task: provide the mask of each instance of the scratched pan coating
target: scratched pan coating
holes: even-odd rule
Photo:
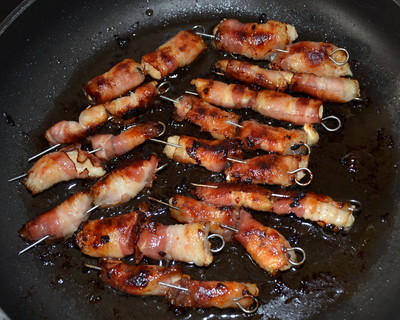
[[[353,228],[346,234],[334,234],[290,216],[279,216],[254,212],[256,219],[276,228],[294,245],[302,247],[308,254],[305,266],[271,277],[253,264],[239,245],[229,243],[224,252],[215,256],[215,262],[208,269],[185,265],[183,270],[197,280],[228,280],[256,282],[261,290],[261,304],[257,313],[247,317],[251,319],[391,319],[400,309],[396,299],[400,296],[400,267],[398,251],[399,185],[397,164],[399,159],[399,74],[399,27],[396,23],[400,10],[395,2],[387,1],[264,1],[128,1],[50,1],[39,0],[22,3],[27,7],[7,28],[0,37],[0,65],[2,72],[0,83],[1,111],[1,201],[3,208],[0,219],[1,276],[0,306],[13,319],[228,319],[244,317],[237,311],[212,309],[182,310],[169,307],[163,297],[131,297],[113,290],[100,283],[95,272],[82,268],[84,262],[95,264],[96,260],[82,256],[71,241],[52,246],[41,245],[21,256],[16,255],[25,245],[16,232],[26,221],[53,207],[77,191],[87,188],[92,182],[82,181],[61,184],[33,198],[21,183],[8,183],[7,179],[26,171],[31,166],[25,159],[47,147],[43,134],[50,125],[62,119],[74,120],[87,103],[81,91],[81,84],[127,57],[139,60],[142,55],[155,49],[179,30],[202,24],[208,31],[224,17],[232,17],[255,22],[263,12],[269,18],[293,24],[299,33],[299,40],[329,41],[349,49],[354,77],[359,80],[367,103],[326,104],[326,114],[335,114],[343,120],[344,128],[336,133],[329,133],[318,127],[321,137],[319,145],[313,148],[310,167],[316,176],[308,190],[327,194],[338,200],[356,199],[362,202],[363,210],[357,217]],[[123,206],[93,213],[92,218],[115,215],[133,210],[150,195],[165,200],[176,192],[190,196],[190,183],[223,178],[218,174],[212,174],[201,168],[175,164],[162,156],[161,163],[169,162],[168,168],[159,174],[153,188],[144,190],[136,199]],[[190,87],[189,80],[197,76],[210,76],[209,68],[216,59],[224,57],[210,47],[193,65],[172,74],[173,89],[168,95],[177,97]],[[172,104],[162,102],[140,120],[160,119],[169,125],[165,137],[174,134],[187,134],[207,138],[208,134],[200,133],[196,126],[171,120]],[[125,157],[122,161],[150,151],[162,154],[162,146],[149,142]],[[153,205],[154,218],[164,223],[174,223],[163,206]],[[267,122],[253,112],[240,112],[244,119],[254,118]],[[109,169],[118,166],[119,160],[108,163]],[[103,131],[115,132],[114,126],[107,126]]]

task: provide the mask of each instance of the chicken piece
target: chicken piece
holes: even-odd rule
[[[74,179],[95,179],[104,176],[106,173],[100,160],[95,156],[81,149],[79,145],[67,147],[55,152],[49,153],[40,158],[27,173],[26,179],[24,181],[25,186],[34,194],[37,194],[60,182],[67,181]]]
[[[159,80],[169,75],[179,68],[186,66],[192,63],[207,47],[201,36],[197,35],[192,30],[187,30],[185,31],[181,31],[176,35],[161,46],[155,51],[147,54],[142,57],[142,62],[145,72],[153,78]]]
[[[88,99],[98,104],[106,102],[125,94],[140,85],[145,79],[141,64],[138,63],[131,59],[125,59],[111,68],[109,71],[92,79],[83,86],[83,90]]]

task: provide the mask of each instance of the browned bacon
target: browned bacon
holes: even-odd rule
[[[104,104],[105,109],[114,117],[118,119],[121,118],[129,118],[134,117],[139,115],[150,108],[153,104],[158,94],[156,81],[152,81],[143,85],[139,87],[133,92],[129,95],[116,99]]]
[[[79,192],[74,195],[56,207],[27,222],[18,232],[26,241],[36,241],[41,239],[46,236],[49,236],[46,242],[53,242],[70,237],[78,228],[80,224],[88,218],[88,214],[85,213],[91,208],[92,198],[89,193]]]
[[[158,160],[155,155],[151,155],[148,159],[141,159],[133,161],[131,163],[124,166],[113,171],[101,179],[91,187],[91,192],[93,196],[95,205],[98,205],[102,207],[108,207],[124,203],[136,196],[143,188],[151,186],[155,177],[155,173],[157,168]]]
[[[222,309],[225,308],[239,308],[238,302],[244,309],[251,309],[254,302],[254,297],[259,295],[259,290],[255,284],[227,281],[198,281],[184,278],[173,284],[186,290],[172,288],[167,291],[167,299],[172,305],[180,307],[205,308],[209,308],[214,307]]]
[[[138,247],[144,256],[157,260],[176,260],[194,264],[200,266],[207,266],[211,264],[213,260],[213,256],[210,247],[210,243],[208,240],[209,226],[198,223],[193,223],[182,225],[163,225],[155,222],[151,222],[145,226],[140,235],[138,243]]]
[[[145,72],[146,73],[155,79],[159,80],[169,75],[179,68],[191,64],[207,47],[201,36],[197,35],[189,29],[185,31],[181,31],[176,35],[161,46],[155,51],[147,54],[142,57],[142,62]]]
[[[339,48],[332,44],[324,42],[320,42],[302,41],[289,45],[284,49],[290,52],[277,52],[270,64],[271,69],[282,70],[298,73],[312,73],[318,76],[333,76],[337,77],[344,76],[353,76],[348,63],[341,65],[335,63],[329,58],[331,58],[338,62],[346,61],[346,54],[341,50],[333,52]]]
[[[308,156],[294,155],[287,155],[267,154],[245,160],[245,163],[237,162],[233,162],[232,166],[225,171],[227,182],[243,182],[257,184],[274,184],[284,186],[291,186],[297,181],[301,180],[305,175],[303,171],[296,172],[292,172],[301,168],[307,168],[309,158]]]
[[[262,90],[258,91],[252,90],[246,86],[238,84],[228,84],[214,80],[197,78],[190,82],[196,86],[196,90],[203,99],[209,103],[225,108],[250,108],[264,116],[301,125],[306,124],[320,123],[323,111],[322,101],[314,99],[302,98],[294,97],[284,93],[267,90]]]
[[[256,23],[242,23],[234,19],[227,19],[224,20],[214,28],[213,33],[215,37],[213,41],[214,46],[218,49],[232,53],[240,54],[255,60],[266,60],[274,51],[274,49],[282,49],[298,37],[295,28],[291,25],[276,21],[270,20],[265,23],[260,24]]]
[[[123,215],[114,217],[87,221],[76,235],[75,238],[76,243],[84,254],[94,257],[105,257],[122,258],[126,256],[133,255],[136,251],[136,245],[142,226],[144,219],[144,214],[137,212],[133,212]]]
[[[28,172],[24,183],[29,190],[34,194],[39,193],[62,181],[68,181],[74,179],[84,179],[89,178],[93,179],[101,177],[106,174],[101,162],[97,157],[83,150],[81,150],[80,145],[75,145],[64,148],[58,151],[47,154],[40,158]]]
[[[290,261],[297,261],[294,253],[292,254],[287,250],[291,248],[289,243],[277,230],[265,226],[256,220],[246,211],[242,210],[239,217],[238,231],[235,235],[235,239],[240,242],[258,265],[272,275],[274,275],[279,271],[283,271],[289,269],[292,265]]]
[[[282,192],[275,193],[264,187],[255,185],[228,183],[205,183],[211,187],[201,186],[196,187],[195,193],[198,198],[206,202],[219,206],[239,206],[261,211],[267,211],[282,215],[292,213],[301,218],[315,222],[323,227],[328,226],[334,231],[347,230],[351,227],[354,222],[354,217],[352,213],[355,209],[354,204],[335,201],[331,197],[314,193],[296,192]]]
[[[255,150],[260,149],[281,154],[293,154],[294,150],[304,144],[312,146],[319,142],[319,136],[317,132],[313,127],[314,126],[308,124],[304,125],[303,130],[295,129],[290,130],[280,127],[274,127],[262,124],[254,120],[241,122],[242,128],[239,129],[238,138],[242,141],[243,147],[248,150]]]
[[[109,116],[104,106],[102,105],[96,105],[98,106],[93,106],[86,109],[80,113],[79,120],[78,122],[74,121],[69,121],[63,120],[57,123],[48,129],[45,134],[45,138],[48,140],[51,145],[59,144],[63,144],[76,143],[82,140],[89,134],[105,124],[107,121]]]
[[[166,267],[151,265],[130,265],[116,259],[109,259],[103,258],[99,260],[99,266],[101,269],[100,278],[101,280],[115,289],[132,295],[166,295],[169,288],[158,283],[160,282],[170,284],[172,284],[180,280],[184,277],[180,266]]]
[[[89,137],[88,139],[91,143],[93,149],[101,149],[96,152],[96,156],[100,159],[104,161],[120,156],[130,151],[146,141],[159,135],[163,131],[163,126],[158,122],[150,122],[143,124],[139,124],[120,133],[121,134],[115,136],[111,134],[101,134]]]
[[[221,226],[221,224],[234,228],[235,229],[239,214],[239,210],[237,208],[229,207],[220,208],[191,198],[179,195],[174,195],[169,202],[172,207],[170,208],[171,216],[175,219],[182,223],[190,223],[197,222],[210,225],[210,231],[213,233],[221,234],[227,241],[231,239],[233,232]]]
[[[208,131],[215,139],[234,139],[236,136],[237,127],[226,122],[229,121],[237,124],[240,117],[234,113],[224,111],[216,107],[211,105],[205,101],[192,95],[183,95],[175,105],[175,118],[179,121],[186,120],[200,126],[203,131]]]
[[[233,60],[219,60],[215,65],[216,71],[221,72],[231,79],[238,80],[246,84],[250,84],[269,89],[280,91],[289,91],[304,93],[317,98],[322,101],[333,102],[337,102],[341,103],[350,101],[360,96],[359,84],[357,80],[340,77],[326,76],[319,76],[309,73],[294,73],[286,71],[265,69],[245,61]]]
[[[242,82],[277,91],[287,91],[292,77],[293,73],[289,72],[272,70],[265,69],[246,61],[234,60],[219,60],[214,65],[215,71],[222,73],[230,79],[238,80]]]
[[[227,168],[229,161],[227,158],[243,159],[244,153],[238,143],[232,140],[211,140],[199,139],[187,136],[172,136],[168,138],[168,142],[178,146],[168,145],[164,148],[164,153],[170,158],[178,162],[188,164],[197,164],[204,167],[213,172],[220,172]]]
[[[138,63],[131,59],[125,59],[111,68],[110,70],[105,73],[94,78],[83,86],[83,90],[89,100],[93,101],[97,104],[103,103],[125,94],[139,85],[144,81],[145,77],[143,73],[142,66]]]
[[[236,206],[249,208],[260,211],[272,211],[273,209],[275,199],[273,196],[273,192],[267,189],[257,185],[247,184],[225,183],[213,183],[209,182],[204,184],[206,186],[196,186],[195,193],[198,198],[205,202],[219,206]]]

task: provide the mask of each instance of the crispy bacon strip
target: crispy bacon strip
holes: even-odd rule
[[[94,78],[84,85],[83,86],[83,90],[89,100],[93,101],[97,104],[103,103],[125,94],[138,86],[144,81],[145,77],[141,64],[138,63],[131,59],[125,59],[111,68],[110,70],[105,73]]]
[[[294,97],[284,93],[266,90],[255,91],[250,89],[246,86],[238,84],[228,84],[214,80],[197,78],[192,80],[190,83],[196,86],[196,90],[203,99],[209,103],[225,108],[250,108],[259,113],[268,117],[301,125],[307,124],[320,123],[322,118],[323,108],[321,101],[313,99]]]
[[[274,127],[262,124],[254,120],[241,122],[242,127],[239,131],[238,137],[242,142],[244,148],[248,150],[255,150],[260,149],[281,154],[292,154],[295,149],[303,144],[307,144],[309,147],[315,145],[319,140],[319,135],[312,125],[307,124],[303,126],[303,130],[295,129],[290,130],[280,127]]]
[[[192,30],[188,30],[184,31],[181,31],[176,35],[161,46],[155,51],[147,54],[142,57],[142,63],[146,73],[155,79],[159,80],[169,75],[179,68],[191,64],[207,47],[201,36],[197,35]]]
[[[155,155],[151,155],[148,159],[142,159],[134,161],[124,167],[116,169],[101,179],[91,187],[91,192],[93,196],[95,205],[99,205],[101,207],[109,207],[124,203],[136,196],[143,188],[151,186],[155,177],[155,173],[157,168],[158,160]]]
[[[172,288],[167,291],[167,300],[173,305],[178,307],[207,308],[215,307],[220,309],[227,308],[237,308],[239,307],[235,301],[239,302],[242,307],[249,310],[255,300],[252,297],[258,296],[259,290],[255,284],[227,281],[201,281],[191,280],[187,278],[183,278],[180,280],[173,284],[175,285],[188,290],[185,290]]]
[[[237,208],[229,207],[221,208],[187,197],[179,195],[175,195],[170,198],[169,202],[172,207],[170,208],[171,216],[175,219],[182,223],[190,223],[197,222],[210,225],[210,232],[220,234],[228,241],[232,238],[233,232],[221,226],[221,224],[226,225],[235,229],[239,215],[239,211]]]
[[[93,179],[101,177],[106,174],[106,173],[100,160],[95,156],[83,150],[81,150],[80,145],[75,145],[64,148],[56,152],[49,153],[40,158],[28,172],[24,184],[33,194],[37,194],[60,182],[75,179],[84,179],[89,178]]]
[[[308,156],[294,155],[287,155],[267,154],[262,156],[258,156],[253,158],[247,159],[245,163],[234,162],[231,167],[225,170],[226,178],[228,182],[243,182],[257,184],[274,184],[284,186],[290,186],[295,183],[295,179],[298,181],[304,177],[304,172],[300,171],[295,173],[289,173],[300,168],[307,168],[309,158]]]
[[[207,239],[210,227],[199,223],[193,223],[182,225],[163,225],[155,222],[151,222],[145,226],[140,235],[138,243],[138,247],[144,256],[157,260],[176,260],[194,264],[200,266],[207,266],[211,264],[213,260],[213,256],[210,247],[210,243]]]
[[[81,112],[79,118],[78,122],[74,121],[67,121],[63,120],[57,123],[48,129],[45,134],[45,138],[48,140],[51,145],[60,144],[65,144],[76,143],[82,140],[89,134],[95,131],[100,127],[104,125],[108,120],[108,113],[103,105],[96,105],[88,108]]]
[[[235,239],[240,242],[258,265],[272,275],[274,275],[279,271],[285,271],[291,267],[290,261],[296,261],[296,257],[294,253],[292,254],[287,250],[291,247],[289,243],[277,230],[265,226],[256,220],[246,211],[242,210],[239,217],[238,231],[235,235]]]
[[[270,69],[289,71],[295,73],[312,73],[318,76],[332,76],[336,77],[345,76],[352,76],[349,64],[339,65],[331,61],[330,57],[339,62],[346,60],[346,54],[342,51],[337,51],[333,53],[338,47],[332,44],[324,42],[320,42],[302,41],[289,45],[284,49],[290,52],[277,52],[270,64]]]
[[[166,145],[164,152],[168,157],[178,162],[188,164],[197,164],[204,167],[213,172],[220,172],[227,168],[229,162],[227,158],[243,159],[244,153],[239,144],[232,140],[211,140],[199,139],[187,136],[172,136],[168,138],[168,142],[180,146],[179,148],[172,145]]]
[[[129,118],[137,116],[147,110],[153,105],[155,100],[158,95],[157,86],[157,81],[153,81],[143,85],[139,87],[133,92],[129,95],[116,99],[104,104],[105,109],[113,116],[118,119],[123,118]]]
[[[172,284],[180,280],[184,277],[180,266],[166,267],[151,265],[138,265],[136,266],[127,264],[119,260],[103,258],[99,260],[99,266],[101,269],[100,278],[101,280],[115,289],[132,295],[166,295],[169,288],[158,283],[160,282]]]
[[[93,149],[101,149],[96,152],[96,156],[100,159],[104,161],[120,156],[130,151],[146,141],[159,135],[163,130],[162,125],[158,122],[149,122],[147,123],[137,125],[122,132],[118,135],[106,134],[101,134],[89,137],[88,139],[91,143]]]
[[[18,231],[21,237],[28,241],[36,241],[41,239],[46,236],[50,237],[45,241],[50,243],[70,237],[78,228],[81,223],[88,219],[88,214],[85,213],[91,208],[92,198],[89,193],[79,192],[74,195],[56,207],[29,221]]]
[[[234,139],[236,136],[237,127],[226,122],[229,121],[235,123],[239,122],[240,117],[234,113],[224,111],[216,107],[211,105],[205,101],[192,95],[183,95],[175,105],[175,118],[177,121],[181,121],[185,119],[192,123],[200,126],[202,131],[208,131],[215,139]]]
[[[124,215],[114,217],[87,221],[76,235],[75,240],[82,253],[94,257],[105,257],[122,258],[126,256],[133,255],[136,251],[136,245],[142,226],[144,219],[144,215],[139,212],[132,212]]]
[[[351,203],[339,202],[332,199],[331,197],[314,193],[296,192],[285,192],[281,191],[276,194],[267,188],[255,185],[228,183],[205,183],[211,187],[198,186],[195,190],[196,196],[203,201],[218,206],[237,206],[249,208],[255,210],[272,212],[282,215],[294,213],[297,217],[312,221],[324,227],[328,226],[335,231],[350,229],[355,219],[352,213],[355,208]],[[218,188],[212,188],[213,186]]]
[[[234,19],[227,19],[222,21],[214,28],[213,33],[215,37],[213,41],[214,46],[218,49],[232,53],[240,54],[255,60],[266,60],[274,51],[274,49],[282,49],[297,38],[297,34],[295,28],[291,25],[276,21],[270,20],[265,23],[260,24],[256,23],[242,23]]]
[[[245,61],[233,60],[219,60],[214,66],[216,71],[224,73],[228,78],[240,81],[247,84],[257,85],[257,86],[278,91],[288,91],[304,93],[317,98],[322,101],[344,103],[360,97],[360,93],[359,84],[357,80],[340,77],[324,76],[318,76],[308,73],[294,73],[286,71],[265,69]]]

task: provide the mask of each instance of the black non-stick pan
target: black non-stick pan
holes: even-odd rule
[[[168,1],[130,0],[103,1],[99,0],[53,1],[23,1],[19,10],[0,27],[0,91],[1,183],[0,284],[0,307],[13,319],[241,319],[396,319],[400,311],[400,244],[399,212],[400,184],[398,172],[400,133],[400,61],[400,6],[394,1],[320,0],[240,1],[172,0]],[[299,34],[299,40],[330,41],[348,50],[354,75],[360,82],[364,101],[325,105],[326,113],[337,115],[343,122],[343,129],[332,134],[318,127],[321,137],[319,145],[313,149],[310,166],[315,176],[313,183],[306,190],[327,194],[338,200],[356,199],[362,202],[362,210],[350,232],[334,233],[293,217],[253,212],[256,219],[279,230],[293,245],[300,246],[307,252],[307,260],[303,267],[271,277],[254,265],[239,244],[229,243],[224,252],[217,254],[211,268],[199,268],[184,264],[184,271],[195,279],[249,281],[257,283],[261,289],[259,310],[253,315],[244,316],[236,310],[198,309],[183,310],[170,307],[163,297],[132,297],[113,290],[99,282],[96,271],[82,267],[84,262],[96,264],[96,260],[82,255],[71,240],[56,245],[40,245],[20,256],[16,254],[26,246],[16,232],[26,221],[53,207],[77,191],[87,188],[92,182],[82,181],[60,184],[43,193],[33,197],[20,182],[9,183],[8,179],[27,171],[32,164],[27,162],[28,157],[48,147],[42,134],[49,126],[62,119],[73,120],[88,103],[81,91],[82,84],[127,57],[139,60],[142,55],[155,49],[179,30],[202,24],[209,33],[222,18],[233,17],[245,21],[256,21],[263,13],[268,18],[294,24]],[[159,174],[153,188],[144,190],[138,198],[124,206],[94,213],[91,218],[115,215],[135,209],[151,195],[165,200],[175,192],[190,195],[190,183],[222,178],[197,167],[175,164],[162,155],[162,146],[150,141],[124,158],[132,158],[149,151],[156,151],[169,166]],[[178,71],[169,79],[173,85],[172,96],[177,97],[190,87],[189,80],[199,75],[209,77],[211,64],[224,55],[210,47],[192,66]],[[188,133],[208,137],[194,126],[174,122],[170,117],[173,107],[170,103],[162,102],[140,120],[159,119],[168,124],[167,134]],[[173,223],[163,205],[152,205],[154,218],[165,223]],[[242,113],[243,118],[260,117],[250,112]],[[119,165],[119,160],[107,164],[109,169]],[[103,130],[114,130],[111,125]]]

